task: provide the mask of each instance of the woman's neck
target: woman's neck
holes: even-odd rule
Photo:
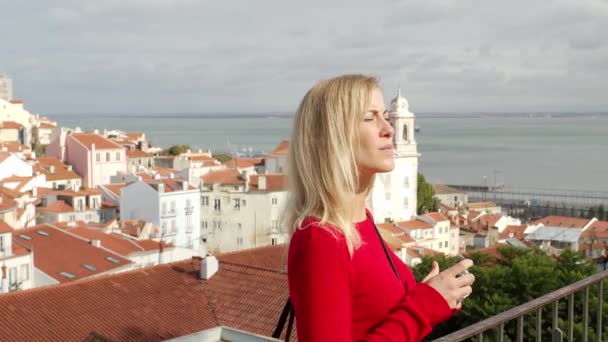
[[[374,176],[366,176],[360,175],[359,180],[359,188],[357,192],[354,197],[353,206],[353,222],[360,222],[365,220],[366,218],[365,204],[368,193],[368,189],[370,189],[371,182],[373,182]]]

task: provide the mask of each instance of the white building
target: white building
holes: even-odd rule
[[[120,189],[120,208],[121,220],[142,219],[161,228],[151,237],[172,244],[177,247],[188,248],[197,253],[207,254],[201,244],[200,217],[200,191],[184,180],[168,179],[142,181],[138,180]]]
[[[6,74],[0,73],[0,99],[2,100],[9,101],[13,99],[13,94],[12,79],[7,76]]]
[[[92,222],[105,222],[115,218],[115,207],[105,207],[102,203],[101,192],[97,189],[88,189],[79,191],[67,190],[52,191],[44,195],[43,206],[37,209],[37,224],[77,221]]]
[[[22,126],[22,136],[19,140],[22,144],[29,145],[31,142],[31,131],[35,116],[24,108],[24,103],[21,101],[12,100],[8,101],[0,98],[0,122],[14,122]]]
[[[287,183],[285,174],[271,174],[249,175],[245,176],[235,169],[224,169],[210,172],[201,177],[201,220],[202,233],[207,245],[208,250],[213,253],[224,253],[237,250],[284,243],[287,238],[286,229],[282,223],[284,211],[287,200]]]
[[[393,99],[390,106],[390,122],[394,129],[394,137],[393,141],[395,168],[391,172],[377,175],[374,185],[368,199],[368,207],[377,222],[410,220],[416,215],[417,201],[417,193],[418,155],[415,137],[414,114],[410,112],[408,102],[400,93]]]
[[[13,240],[13,229],[6,223],[0,219],[0,266],[2,270],[0,272],[1,282],[0,293],[6,293],[12,291],[29,289],[34,287],[33,275],[34,267],[33,254],[31,250]]]
[[[33,171],[32,166],[28,164],[23,160],[11,153],[5,152],[0,152],[0,180],[2,180],[13,176],[24,177],[30,177],[33,175]]]

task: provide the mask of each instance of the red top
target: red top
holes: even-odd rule
[[[290,243],[288,259],[288,276],[290,297],[296,314],[297,335],[300,342],[319,341],[420,341],[438,324],[452,316],[453,312],[445,300],[436,290],[424,283],[417,284],[411,270],[392,251],[390,254],[402,280],[398,281],[383,250],[371,219],[355,224],[363,241],[351,259],[344,237],[332,227],[321,228],[317,220],[307,219],[294,233]]]

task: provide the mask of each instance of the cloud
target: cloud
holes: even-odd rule
[[[16,96],[26,101],[29,108],[42,113],[77,112],[120,112],[292,111],[306,90],[320,79],[347,72],[364,72],[379,76],[388,94],[401,86],[415,111],[515,111],[543,107],[569,110],[606,110],[608,100],[598,95],[608,84],[605,65],[607,59],[608,3],[602,0],[560,1],[433,1],[369,0],[353,2],[312,0],[305,2],[267,1],[261,2],[241,1],[219,2],[191,0],[120,0],[96,1],[57,0],[49,8],[34,2],[10,2],[4,5],[0,29],[7,33],[0,58],[0,69],[13,77]]]

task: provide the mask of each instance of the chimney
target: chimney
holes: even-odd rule
[[[67,171],[73,171],[73,166],[71,165],[67,165]]]
[[[165,188],[164,190],[165,183],[164,185],[164,183],[160,183],[159,182],[158,187],[157,189],[159,193],[164,193]]]
[[[92,241],[91,239],[91,245],[95,246],[93,247],[99,247],[97,248],[101,247],[101,241],[97,239],[93,239]]]
[[[209,280],[219,269],[219,265],[218,261],[215,256],[211,255],[207,256],[201,260],[200,275],[200,279]]]
[[[49,168],[49,173],[53,174],[57,173],[56,172],[55,166],[51,165]]]
[[[93,132],[94,134],[98,135],[99,134],[99,130],[98,129],[94,129]]]
[[[0,293],[8,293],[9,287],[6,271],[7,266],[3,264],[2,269],[1,289]]]
[[[32,195],[33,197],[37,197],[38,196],[37,193],[37,187],[33,187],[32,190]]]
[[[267,187],[266,180],[266,176],[264,175],[259,175],[258,178],[258,190],[266,190],[266,185]]]
[[[184,180],[182,182],[182,190],[186,191],[187,189],[188,191],[189,185],[188,181]]]

